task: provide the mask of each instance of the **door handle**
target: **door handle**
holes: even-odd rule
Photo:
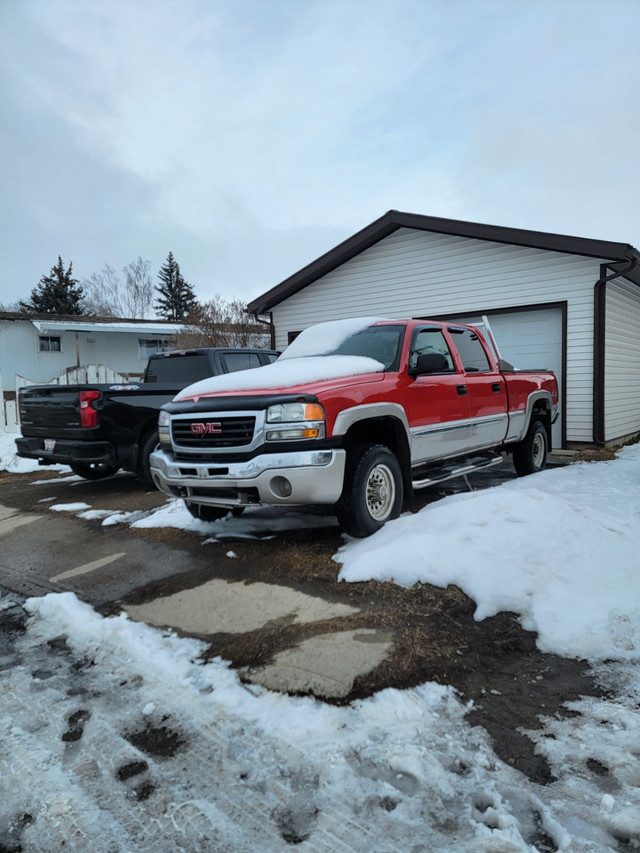
[[[456,388],[457,392],[459,396],[463,396],[467,394],[467,386],[465,385],[457,385]]]
[[[492,391],[497,393],[501,391],[502,390],[501,386],[502,385],[498,382],[492,384]]]

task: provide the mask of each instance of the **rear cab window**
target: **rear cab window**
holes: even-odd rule
[[[262,366],[259,354],[255,352],[226,352],[220,355],[221,361],[227,372],[235,372]]]
[[[145,378],[145,382],[180,384],[188,385],[200,380],[210,377],[212,373],[207,353],[194,353],[186,356],[163,356],[150,359]]]

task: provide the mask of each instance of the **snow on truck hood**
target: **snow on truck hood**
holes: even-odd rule
[[[283,389],[304,385],[308,383],[383,372],[384,368],[383,364],[371,358],[361,356],[337,355],[336,356],[282,357],[270,365],[204,379],[185,388],[174,397],[175,402],[212,395],[220,392]]]

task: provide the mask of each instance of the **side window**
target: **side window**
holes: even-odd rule
[[[59,336],[39,336],[39,352],[61,352],[61,340]]]
[[[288,345],[292,343],[300,334],[302,332],[298,331],[289,331],[287,335],[287,343]]]
[[[470,329],[457,328],[453,327],[448,329],[452,335],[461,357],[465,372],[469,373],[474,372],[486,372],[491,370],[491,365],[477,334]]]
[[[225,353],[222,357],[229,373],[262,366],[257,353],[245,353],[239,352],[237,353]]]
[[[450,350],[441,330],[437,328],[420,329],[415,336],[409,358],[409,364],[410,368],[414,368],[419,355],[430,353],[436,353],[444,355],[447,361],[447,370],[453,372],[454,366]]]

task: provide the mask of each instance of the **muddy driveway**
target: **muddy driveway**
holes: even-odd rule
[[[0,586],[28,595],[69,589],[107,615],[126,609],[130,616],[206,640],[208,656],[220,656],[232,662],[244,679],[279,689],[278,678],[289,692],[311,692],[330,702],[345,703],[388,687],[404,688],[428,681],[454,685],[465,700],[474,700],[469,720],[486,728],[493,737],[497,754],[539,783],[551,781],[551,773],[524,732],[538,727],[538,715],[565,714],[563,703],[596,691],[585,663],[538,652],[534,635],[523,630],[514,614],[503,613],[479,623],[473,620],[474,603],[455,586],[443,590],[423,583],[408,590],[387,582],[345,583],[337,581],[339,566],[332,558],[344,540],[332,516],[316,512],[256,511],[226,526],[202,524],[195,532],[173,527],[131,527],[133,521],[168,503],[159,492],[144,492],[133,478],[124,474],[95,484],[46,470],[31,475],[0,474],[0,504],[6,508],[0,523]],[[515,476],[508,461],[503,466],[469,478],[474,488],[487,488]],[[468,488],[462,480],[442,489],[421,492],[410,508],[414,512],[432,500]],[[231,597],[239,591],[253,596],[251,606],[235,604]],[[312,654],[316,672],[299,679]]]

